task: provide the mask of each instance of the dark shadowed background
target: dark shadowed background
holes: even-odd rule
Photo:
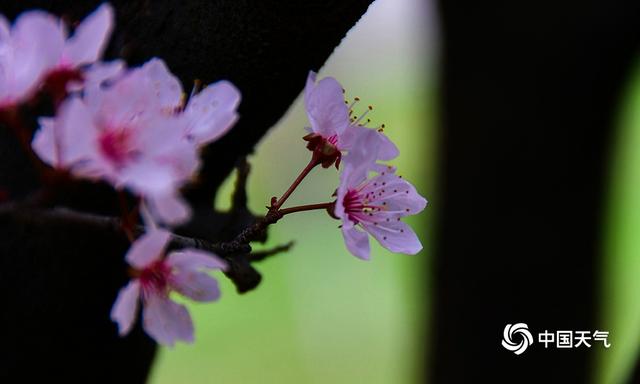
[[[637,356],[640,334],[640,66],[637,56],[640,39],[640,3],[626,0],[562,1],[376,0],[365,14],[370,1],[114,1],[120,23],[107,54],[136,64],[156,55],[166,60],[188,89],[196,77],[206,83],[225,77],[237,84],[243,94],[239,126],[205,152],[204,180],[187,192],[191,203],[202,212],[185,230],[216,241],[231,236],[237,225],[208,209],[228,209],[237,158],[250,153],[249,207],[260,214],[271,196],[280,194],[309,159],[301,138],[306,121],[300,95],[309,68],[339,79],[350,96],[374,106],[371,117],[402,150],[396,166],[432,203],[423,214],[411,219],[426,249],[416,256],[394,255],[375,245],[370,263],[348,255],[336,224],[319,211],[289,216],[272,229],[266,247],[296,239],[295,249],[256,266],[263,279],[258,289],[241,296],[222,275],[223,299],[214,305],[190,304],[196,328],[196,344],[156,349],[138,328],[128,339],[118,339],[107,312],[126,275],[119,259],[127,244],[119,235],[93,233],[81,227],[49,227],[0,214],[0,287],[9,300],[0,318],[11,359],[1,364],[3,376],[85,378],[116,382],[141,382],[151,365],[149,383],[242,383],[477,383],[640,383]],[[544,330],[609,330],[612,348],[545,349],[537,342],[519,357],[500,346],[505,324],[526,322],[535,337]],[[38,185],[10,135],[0,134],[0,184],[13,199],[23,197]],[[0,1],[0,12],[12,17],[27,7],[42,7],[78,21],[100,2],[34,1]],[[290,205],[325,201],[335,189],[338,175],[332,170],[317,170],[290,199]],[[117,200],[102,187],[85,186],[62,195],[58,201],[99,212],[114,212]]]

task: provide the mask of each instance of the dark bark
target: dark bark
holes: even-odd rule
[[[527,322],[535,338],[541,330],[598,330],[596,301],[601,253],[601,218],[613,119],[624,82],[640,44],[640,7],[637,2],[616,0],[583,2],[515,2],[441,1],[444,53],[442,88],[443,148],[440,201],[440,213],[435,276],[437,281],[435,344],[432,378],[437,383],[501,382],[587,383],[590,370],[588,349],[546,350],[538,342],[519,357],[501,347],[502,331],[507,323]]]
[[[302,89],[309,69],[317,71],[346,33],[366,10],[371,0],[336,1],[250,1],[244,0],[130,1],[112,1],[117,11],[117,27],[106,56],[110,58],[123,57],[131,64],[138,64],[154,56],[162,57],[188,90],[196,77],[206,83],[225,78],[232,81],[242,91],[241,120],[230,133],[206,150],[200,183],[188,189],[188,196],[196,211],[195,219],[179,232],[213,241],[230,239],[255,218],[247,211],[225,214],[213,212],[212,207],[217,188],[229,174],[238,160],[251,152],[256,143],[283,114]],[[118,290],[127,281],[123,257],[128,245],[122,233],[97,230],[72,223],[55,226],[32,220],[25,222],[6,215],[0,218],[1,289],[7,297],[0,327],[9,334],[4,346],[11,356],[0,364],[0,375],[18,377],[25,381],[42,375],[74,381],[142,382],[147,374],[156,347],[139,328],[126,338],[117,338],[115,325],[109,319],[109,311]],[[8,131],[3,128],[0,138],[0,195],[19,200],[38,187],[38,180],[29,163]],[[49,203],[97,213],[118,214],[116,195],[107,186],[84,183],[61,190]],[[72,22],[80,20],[98,5],[98,1],[0,1],[0,11],[11,18],[23,10],[38,6],[63,16]]]

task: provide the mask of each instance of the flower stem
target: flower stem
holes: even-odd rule
[[[312,204],[306,205],[296,206],[279,210],[279,213],[283,216],[292,213],[306,211],[314,210],[318,210],[322,209],[327,210],[331,209],[335,204],[335,202],[328,202],[324,203]]]
[[[299,185],[302,181],[311,171],[314,168],[321,163],[320,155],[319,157],[315,150],[310,161],[307,165],[301,172],[296,179],[282,196],[273,204],[272,203],[271,209],[277,211],[284,203],[293,192]]]

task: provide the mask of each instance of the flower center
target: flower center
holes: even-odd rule
[[[171,272],[171,269],[164,260],[158,260],[140,272],[139,280],[140,280],[143,292],[146,296],[150,294],[166,293],[168,289]]]
[[[110,160],[117,168],[121,168],[132,156],[131,143],[131,135],[127,129],[118,129],[116,130],[106,130],[99,138],[99,142],[100,148],[104,156]]]
[[[357,188],[348,190],[343,199],[343,204],[344,210],[347,215],[348,219],[357,224],[362,222],[371,223],[375,223],[379,217],[377,214],[385,210],[386,201],[380,204],[376,200],[376,194],[371,192],[364,194],[365,185]]]
[[[343,204],[345,212],[350,220],[356,224],[360,222],[361,217],[360,217],[366,207],[362,200],[362,199],[357,190],[351,189],[345,195],[343,200]]]

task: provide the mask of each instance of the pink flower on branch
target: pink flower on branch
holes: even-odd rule
[[[237,118],[236,109],[241,96],[234,86],[224,81],[216,83],[195,94],[184,109],[182,88],[179,82],[170,72],[162,60],[152,59],[141,67],[124,72],[120,62],[94,65],[89,71],[82,96],[73,96],[63,103],[56,117],[40,119],[41,129],[37,132],[32,145],[39,157],[56,168],[67,170],[76,177],[106,180],[117,188],[126,188],[145,199],[152,214],[160,222],[175,224],[185,221],[191,212],[180,196],[179,189],[192,179],[199,166],[198,147],[216,139],[230,129]]]
[[[140,300],[143,307],[143,329],[158,343],[171,346],[177,341],[192,342],[194,333],[192,320],[185,306],[170,300],[170,292],[177,292],[184,296],[200,302],[209,302],[217,300],[220,295],[217,281],[202,270],[226,270],[227,263],[210,253],[192,249],[185,249],[172,252],[165,256],[165,251],[170,239],[170,233],[162,230],[154,230],[144,235],[133,243],[125,258],[133,269],[134,278],[120,291],[111,311],[111,319],[118,324],[120,336],[124,336],[129,333],[135,321]]]
[[[87,84],[83,97],[73,96],[63,103],[55,119],[41,119],[41,129],[37,132],[33,142],[34,151],[46,162],[54,167],[68,170],[76,177],[106,180],[117,188],[125,188],[153,202],[150,206],[160,208],[155,211],[163,222],[176,223],[186,219],[189,212],[176,191],[193,176],[199,165],[196,147],[183,137],[187,122],[182,116],[168,112],[165,100],[159,98],[156,85],[149,73],[149,65],[129,71],[108,87]],[[165,209],[157,204],[166,204],[172,207],[180,205],[180,209]]]
[[[270,210],[274,211],[279,210],[305,177],[319,164],[328,169],[333,163],[338,169],[344,153],[365,145],[361,139],[365,136],[370,137],[366,145],[371,145],[369,153],[375,153],[376,157],[371,161],[390,160],[398,156],[399,152],[397,148],[382,132],[383,126],[374,129],[367,127],[369,119],[363,120],[372,107],[368,107],[360,117],[352,116],[354,107],[359,101],[358,97],[350,106],[344,99],[344,90],[336,79],[328,77],[316,82],[316,73],[310,70],[304,91],[304,99],[306,112],[311,125],[308,129],[311,132],[302,138],[308,142],[307,148],[312,151],[312,156],[309,162],[289,188],[283,194],[280,198],[273,197],[271,201]]]
[[[427,205],[426,199],[419,195],[413,185],[396,175],[394,167],[383,167],[376,163],[377,154],[376,149],[381,144],[372,132],[361,136],[360,146],[349,153],[345,158],[333,214],[342,221],[342,231],[346,246],[353,255],[362,259],[368,259],[370,254],[368,234],[374,237],[384,247],[393,252],[415,254],[423,248],[413,229],[400,220],[405,216],[414,215],[422,211]],[[377,170],[376,176],[368,177],[371,170]]]
[[[310,72],[308,76],[304,94],[306,112],[311,125],[309,134],[303,138],[308,142],[307,148],[320,155],[323,167],[328,167],[334,163],[339,167],[342,154],[357,145],[358,139],[363,132],[373,130],[367,127],[369,120],[364,118],[373,108],[369,105],[359,117],[353,115],[353,108],[360,101],[357,97],[349,106],[344,98],[344,92],[342,87],[336,79],[328,77],[316,82],[316,73]],[[382,132],[383,126],[375,128],[379,160],[390,160],[396,157],[399,153],[396,147]]]
[[[0,15],[0,108],[8,108],[27,100],[34,94],[45,79],[50,87],[57,88],[53,91],[64,93],[64,89],[58,90],[70,80],[83,78],[78,67],[97,61],[105,47],[111,32],[113,23],[113,10],[109,4],[103,4],[77,27],[71,37],[67,38],[66,26],[57,18],[43,11],[29,11],[19,16],[11,29],[5,18]]]
[[[209,85],[198,92],[193,91],[185,107],[184,104],[184,92],[179,81],[168,69],[162,60],[153,59],[145,64],[147,72],[154,84],[157,96],[167,110],[182,114],[186,121],[183,132],[186,138],[198,146],[205,145],[218,139],[230,130],[238,119],[237,109],[241,98],[239,90],[229,81],[222,80]]]

